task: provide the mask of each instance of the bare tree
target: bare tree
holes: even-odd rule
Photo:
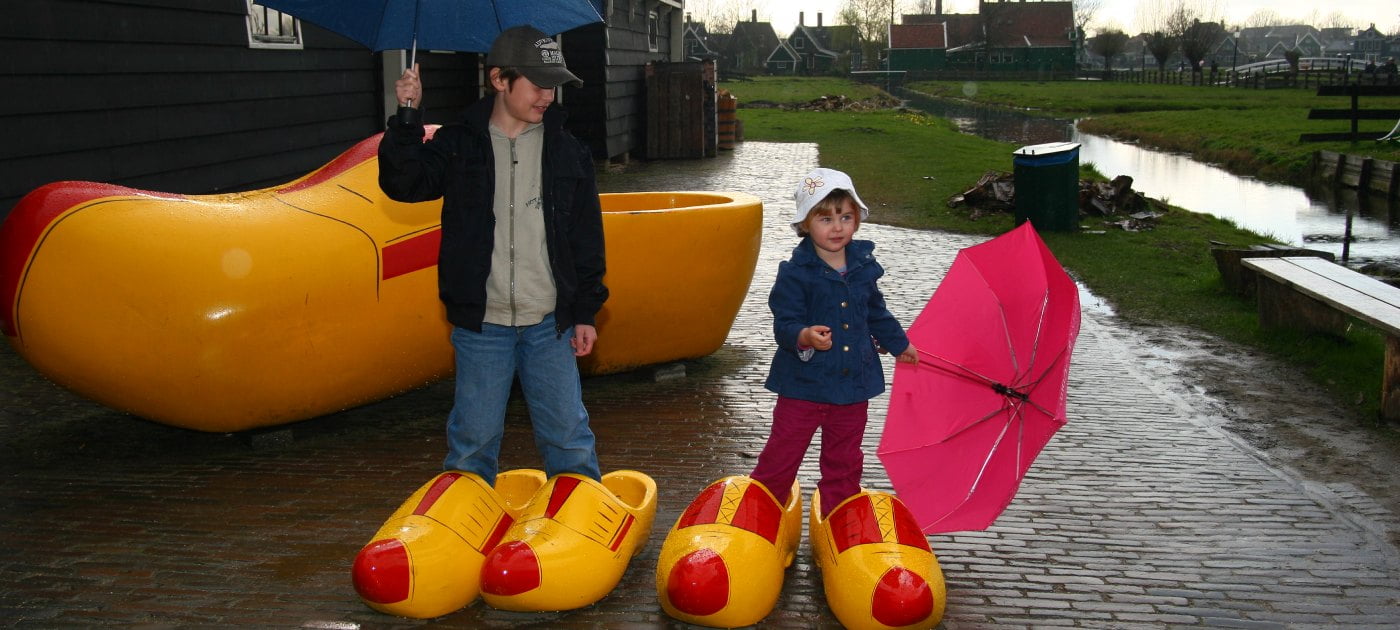
[[[1327,28],[1357,28],[1357,24],[1339,11],[1334,10],[1318,22],[1314,24],[1318,29]]]
[[[1073,0],[1073,16],[1074,24],[1077,33],[1082,33],[1086,32],[1088,25],[1093,22],[1098,11],[1102,6],[1104,0]]]
[[[1112,70],[1112,58],[1118,55],[1125,49],[1129,36],[1121,30],[1110,29],[1102,31],[1087,42],[1088,48],[1091,52],[1104,58],[1105,64],[1105,77]]]
[[[842,24],[854,26],[862,41],[865,53],[869,59],[877,59],[880,51],[887,47],[889,29],[897,9],[897,0],[845,0],[837,18]]]
[[[916,0],[913,4],[913,9],[915,14],[921,14],[925,15],[934,13],[935,8],[935,4],[934,0]]]
[[[1248,27],[1262,27],[1281,26],[1290,23],[1285,18],[1272,9],[1261,9],[1251,13],[1243,24]]]
[[[1177,47],[1177,40],[1163,31],[1155,31],[1145,36],[1145,44],[1147,49],[1152,55],[1157,65],[1159,71],[1164,71],[1171,54]]]
[[[1180,42],[1181,51],[1183,56],[1191,66],[1192,72],[1200,72],[1202,68],[1202,61],[1214,45],[1219,42],[1224,33],[1222,26],[1215,22],[1195,21],[1186,31],[1183,35]]]
[[[752,10],[762,11],[766,6],[766,0],[689,0],[686,4],[686,12],[693,21],[704,24],[707,32],[714,34],[723,34],[732,32],[737,22],[748,19]]]

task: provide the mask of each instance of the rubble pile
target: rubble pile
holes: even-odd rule
[[[1121,175],[1108,182],[1080,180],[1078,205],[1080,217],[1091,216],[1102,217],[1104,225],[1130,231],[1150,230],[1165,210],[1165,206],[1132,189],[1133,178]],[[966,207],[973,219],[997,213],[1015,212],[1015,184],[1013,174],[1001,171],[986,171],[974,187],[949,198],[946,204],[951,208]]]
[[[811,111],[867,111],[900,107],[902,103],[897,99],[882,95],[859,100],[852,99],[844,95],[824,95],[802,104],[786,106],[791,109]]]

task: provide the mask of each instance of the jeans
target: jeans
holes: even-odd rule
[[[543,460],[546,474],[577,473],[598,480],[601,476],[587,411],[583,406],[577,362],[570,344],[574,330],[556,333],[553,314],[537,325],[514,327],[483,323],[480,333],[454,326],[450,337],[455,351],[455,395],[447,426],[448,452],[443,469],[475,473],[492,486],[499,470],[498,458],[504,430],[505,412],[514,377],[518,372],[533,428],[535,445]]]

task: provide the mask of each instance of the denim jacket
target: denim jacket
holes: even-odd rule
[[[769,297],[769,305],[774,317],[774,333],[778,345],[765,386],[782,396],[821,403],[852,404],[873,398],[885,390],[885,379],[876,344],[897,355],[908,347],[909,342],[903,328],[886,307],[885,300],[876,283],[885,272],[873,256],[874,243],[870,241],[853,241],[846,246],[846,272],[843,276],[820,259],[810,238],[804,238],[794,250],[790,260],[782,262]],[[819,324],[831,328],[833,345],[829,350],[815,352],[809,361],[800,360],[797,345],[798,336],[802,328]]]

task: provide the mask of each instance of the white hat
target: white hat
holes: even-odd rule
[[[851,179],[843,172],[826,168],[816,168],[806,175],[799,184],[794,194],[796,205],[794,218],[791,224],[794,230],[801,234],[800,225],[805,220],[812,209],[833,191],[839,189],[848,191],[859,208],[861,222],[869,217],[869,209],[860,198]]]

